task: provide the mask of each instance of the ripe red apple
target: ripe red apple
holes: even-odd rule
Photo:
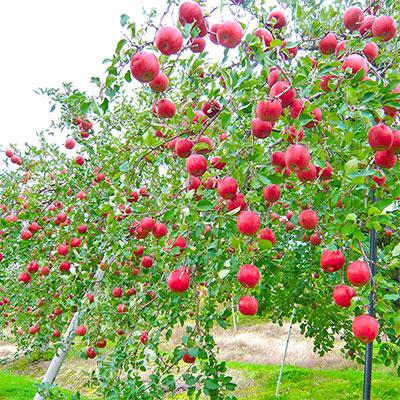
[[[87,231],[87,226],[82,224],[83,225],[81,225],[77,228],[78,232],[78,233],[83,234],[85,234]]]
[[[72,238],[70,242],[70,246],[73,247],[80,247],[82,240],[79,238]]]
[[[39,264],[37,262],[33,261],[31,261],[28,266],[28,269],[27,269],[30,274],[35,273],[39,270]]]
[[[176,107],[173,101],[164,98],[158,101],[155,106],[156,113],[158,117],[163,118],[167,118],[167,119],[171,118],[175,115],[176,111]]]
[[[81,166],[85,163],[85,158],[83,156],[79,155],[75,157],[75,163]]]
[[[308,151],[304,146],[297,144],[288,147],[285,154],[285,163],[288,168],[293,171],[299,170],[303,170],[307,168],[310,163],[310,155]]]
[[[345,259],[343,253],[339,250],[330,250],[326,249],[322,255],[320,259],[320,265],[323,270],[327,272],[334,272],[340,270],[344,265]]]
[[[21,239],[23,240],[27,240],[31,239],[33,235],[32,232],[27,229],[23,229],[21,232]]]
[[[317,108],[311,111],[313,117],[312,121],[309,121],[305,126],[308,128],[313,128],[319,124],[319,123],[322,119],[322,113],[320,108]]]
[[[61,334],[59,330],[58,329],[54,329],[52,333],[53,336],[56,337],[60,337]]]
[[[239,269],[237,275],[238,282],[243,286],[249,288],[251,288],[255,287],[258,283],[260,279],[260,272],[257,267],[251,264],[243,264]]]
[[[138,245],[136,249],[136,250],[133,251],[134,255],[138,257],[138,256],[142,256],[144,253],[144,247],[140,245]]]
[[[263,228],[260,232],[258,236],[258,239],[262,240],[266,240],[270,241],[273,246],[276,244],[276,238],[274,233],[271,229],[267,228]]]
[[[192,39],[190,43],[189,48],[193,53],[201,53],[205,50],[206,44],[206,40],[202,37],[199,37]]]
[[[180,5],[178,14],[179,20],[182,26],[183,25],[190,24],[194,22],[198,22],[203,20],[203,14],[202,10],[198,4],[190,1],[186,2],[185,2]]]
[[[28,230],[33,233],[37,233],[39,231],[40,227],[37,222],[33,222],[29,225]]]
[[[168,287],[171,291],[180,293],[185,292],[187,291],[190,283],[190,275],[188,269],[184,268],[180,268],[182,269],[175,270],[170,273],[168,277],[167,283]]]
[[[328,180],[332,178],[333,171],[332,167],[329,162],[326,162],[326,167],[324,168],[317,167],[317,171],[320,180]]]
[[[280,197],[280,189],[279,185],[273,184],[269,184],[271,185],[266,186],[263,191],[263,196],[265,200],[272,203],[278,201]]]
[[[374,15],[367,15],[361,23],[359,29],[360,34],[363,36],[371,36],[371,29],[373,24],[376,19],[376,16]]]
[[[58,246],[57,251],[59,255],[64,256],[68,254],[69,247],[66,244],[62,244]]]
[[[366,43],[362,51],[368,60],[368,61],[373,62],[371,61],[375,60],[379,53],[379,47],[373,42],[368,42],[370,43]]]
[[[169,82],[168,78],[165,74],[164,72],[160,71],[158,75],[151,81],[149,85],[152,91],[157,92],[162,92],[166,90],[167,90]]]
[[[266,138],[269,136],[272,131],[273,125],[271,122],[263,121],[258,118],[252,119],[251,126],[252,133],[255,137],[260,138]]]
[[[278,81],[271,87],[269,95],[272,98],[276,98],[280,99],[281,102],[283,107],[285,108],[291,104],[295,99],[296,92],[295,90],[288,82],[284,81]]]
[[[24,272],[20,274],[19,273],[18,282],[22,282],[26,284],[30,283],[31,277],[28,273]]]
[[[397,157],[394,153],[393,155],[390,149],[389,150],[379,151],[376,152],[374,158],[375,163],[380,167],[384,168],[389,169],[394,167],[397,161]]]
[[[278,120],[281,115],[283,110],[280,100],[276,99],[271,100],[261,101],[257,104],[256,111],[256,117],[263,121],[274,122]]]
[[[290,107],[289,114],[291,118],[297,118],[301,115],[304,110],[304,104],[303,100],[299,99],[295,99],[290,105]]]
[[[308,210],[303,210],[299,215],[298,222],[300,226],[304,229],[314,229],[317,227],[318,223],[318,216],[313,210],[307,209]]]
[[[60,271],[65,272],[69,272],[69,271],[71,267],[71,266],[70,262],[63,261],[65,262],[61,262],[59,267]]]
[[[76,327],[75,334],[78,336],[83,336],[85,335],[87,330],[85,326],[84,325],[80,325]]]
[[[239,312],[244,315],[248,315],[252,316],[257,314],[258,308],[258,302],[255,297],[249,296],[245,296],[241,297],[238,304]]]
[[[168,56],[174,54],[178,53],[182,47],[183,43],[183,37],[180,31],[176,27],[172,27],[164,27],[159,30],[155,38],[155,42],[156,46],[161,53]]]
[[[146,344],[148,341],[149,335],[148,337],[148,333],[149,332],[145,331],[143,332],[142,332],[140,336],[140,340],[142,344]]]
[[[190,353],[185,353],[182,358],[183,362],[190,364],[194,363],[196,359],[196,357],[192,357],[188,354]]]
[[[211,118],[218,114],[222,108],[221,104],[218,101],[214,100],[212,101],[207,101],[203,103],[201,110],[207,117]]]
[[[127,305],[125,304],[118,304],[116,312],[120,314],[122,313],[126,313],[128,310]]]
[[[68,149],[73,149],[75,147],[76,143],[74,139],[73,138],[70,138],[66,139],[65,143],[65,147]]]
[[[305,169],[300,171],[296,171],[296,174],[298,178],[301,182],[311,182],[315,180],[317,175],[317,171],[316,167],[312,164],[308,164],[310,165]]]
[[[322,39],[321,40],[319,44],[319,51],[323,54],[327,55],[332,54],[334,53],[338,42],[336,35],[334,33],[330,32]]]
[[[209,38],[211,42],[217,45],[219,44],[217,34],[218,29],[220,24],[213,24],[209,29]]]
[[[123,289],[119,287],[114,287],[112,291],[112,296],[116,298],[118,298],[122,297],[123,293]]]
[[[145,51],[141,51],[132,56],[130,63],[130,68],[132,76],[137,80],[141,82],[150,82],[156,78],[160,71],[160,66],[157,57],[153,54],[149,52]]]
[[[212,158],[210,163],[212,167],[217,168],[215,169],[222,170],[226,165],[226,163],[221,161],[221,157],[217,156],[216,156]]]
[[[351,287],[344,285],[339,285],[334,288],[333,292],[333,296],[332,296],[334,301],[338,306],[345,307],[350,307],[352,298],[356,296],[356,291]]]
[[[168,230],[166,225],[163,223],[156,223],[153,228],[153,235],[158,239],[167,235]]]
[[[176,143],[175,144],[175,151],[179,158],[186,158],[190,156],[194,144],[193,143],[190,139],[184,138],[182,139],[178,139]]]
[[[266,47],[269,47],[270,44],[273,39],[272,35],[271,34],[268,30],[263,28],[260,28],[256,30],[254,34],[255,34]]]
[[[218,25],[217,35],[218,41],[221,46],[228,48],[234,48],[240,44],[243,35],[243,31],[239,23],[234,21],[225,21]]]
[[[6,150],[6,155],[9,159],[10,158],[14,155],[13,151],[9,149],[10,150]]]
[[[285,156],[285,152],[278,151],[271,153],[271,164],[276,166],[282,169],[286,167]]]
[[[346,273],[347,278],[350,283],[355,286],[363,286],[367,283],[369,282],[370,276],[370,270],[368,266],[365,262],[357,261],[350,263],[347,268]]]
[[[359,29],[361,24],[364,19],[364,14],[361,8],[353,6],[354,7],[351,7],[347,8],[343,16],[343,22],[346,28],[352,31]]]
[[[374,175],[371,177],[372,179],[378,186],[383,187],[386,183],[386,177],[385,173],[381,170],[377,170],[377,173],[380,175]]]
[[[96,347],[101,348],[105,348],[107,344],[107,340],[105,339],[98,339],[96,343]]]
[[[372,149],[381,151],[388,149],[392,145],[393,139],[393,135],[392,130],[383,123],[379,123],[370,129],[368,135],[368,141]]]
[[[275,21],[273,28],[277,29],[281,29],[282,28],[287,24],[286,17],[283,10],[273,10],[269,15],[268,17],[268,21],[271,21],[273,18]]]
[[[198,177],[199,176],[201,176],[206,172],[207,168],[207,161],[203,155],[195,154],[190,156],[189,156],[186,161],[186,168],[190,175]]]
[[[399,154],[400,150],[400,130],[394,130],[393,132],[392,130],[393,136],[393,141],[389,149],[393,154]]]
[[[96,357],[96,353],[94,349],[92,347],[89,347],[88,349],[87,347],[86,354],[89,359],[92,359]]]
[[[335,54],[337,59],[340,60],[343,56],[346,50],[346,41],[344,40],[340,42],[339,42],[335,49]]]
[[[364,343],[370,343],[374,341],[377,336],[379,332],[379,325],[377,321],[374,317],[367,315],[358,315],[353,321],[352,325],[352,329],[354,336]]]
[[[220,195],[223,199],[231,199],[236,195],[238,187],[237,183],[235,179],[231,177],[226,177],[218,181],[218,191]]]
[[[319,234],[317,233],[312,233],[314,234],[310,235],[309,242],[310,240],[311,245],[316,246],[320,245],[322,241],[322,240]]]
[[[40,329],[39,325],[34,325],[30,327],[29,328],[29,334],[35,334],[40,331]]]
[[[331,87],[329,87],[330,83],[330,79],[331,80],[338,78],[334,75],[326,75],[321,77],[320,85],[321,89],[325,91],[325,92],[329,92],[333,90],[334,90],[335,92],[339,85],[339,83],[337,83],[335,88],[331,89]]]
[[[352,74],[356,74],[359,70],[363,69],[364,71],[362,78],[363,77],[364,78],[368,72],[368,68],[367,63],[365,58],[357,54],[351,54],[345,58],[342,64],[342,70],[345,71],[350,68]]]
[[[234,209],[240,208],[241,211],[245,210],[247,207],[247,205],[245,201],[244,196],[242,193],[238,193],[231,199],[226,200],[226,207],[228,212],[231,211],[236,210]]]
[[[237,227],[240,233],[244,234],[245,235],[255,235],[260,228],[261,223],[259,215],[257,213],[250,211],[242,211],[239,215],[237,221]]]
[[[145,268],[151,268],[153,264],[153,260],[152,258],[148,256],[144,256],[141,261],[141,265]]]
[[[375,20],[372,25],[372,35],[379,38],[385,42],[389,40],[395,36],[397,31],[397,25],[394,19],[390,16],[381,15]]]

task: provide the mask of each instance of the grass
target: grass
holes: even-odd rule
[[[24,375],[16,375],[4,370],[0,370],[0,400],[25,400],[32,399],[36,392],[38,382],[32,378]],[[71,393],[61,388],[61,393],[67,396],[70,399]]]
[[[236,397],[241,400],[322,400],[333,399],[348,400],[361,399],[363,387],[363,372],[354,369],[336,370],[322,370],[301,368],[289,366],[285,366],[279,397],[275,397],[276,384],[279,372],[278,366],[252,364],[239,362],[227,362],[230,372],[235,376],[235,380],[239,385],[235,393]],[[400,400],[400,380],[394,373],[374,371],[373,375],[371,399],[376,400]],[[173,398],[182,400],[188,398],[183,394]]]

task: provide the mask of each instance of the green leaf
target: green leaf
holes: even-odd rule
[[[122,14],[120,17],[120,23],[122,27],[126,25],[127,24],[129,20],[129,16],[126,14]]]

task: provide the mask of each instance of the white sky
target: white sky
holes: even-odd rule
[[[81,89],[88,89],[91,76],[102,76],[105,68],[101,60],[112,55],[116,44],[121,36],[120,15],[125,13],[135,20],[142,18],[142,7],[145,3],[147,9],[153,6],[163,7],[163,0],[87,0],[0,0],[0,52],[1,56],[0,69],[1,84],[0,107],[1,120],[0,133],[0,148],[5,149],[10,142],[21,144],[35,139],[35,132],[47,128],[52,117],[46,97],[35,94],[33,90],[39,87],[58,87],[63,82],[71,81]]]

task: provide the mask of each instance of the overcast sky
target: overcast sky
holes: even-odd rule
[[[125,13],[135,20],[141,19],[143,3],[148,7],[155,6],[162,7],[165,2],[160,0],[78,0],[1,0],[0,5],[0,51],[1,57],[0,70],[1,82],[0,109],[1,116],[0,145],[4,150],[9,142],[21,144],[33,140],[36,131],[47,128],[52,116],[49,112],[49,106],[46,98],[35,94],[33,90],[39,87],[58,87],[63,82],[71,81],[82,90],[88,88],[91,76],[101,76],[104,70],[103,59],[112,55],[121,31],[119,20],[120,15]]]

